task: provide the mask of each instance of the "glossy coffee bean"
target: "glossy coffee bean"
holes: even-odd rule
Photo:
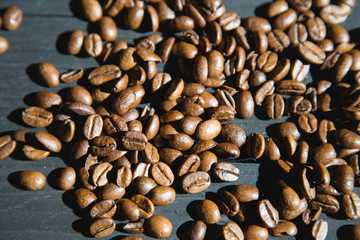
[[[223,182],[236,182],[240,174],[240,170],[233,164],[228,162],[218,162],[220,163],[216,163],[213,168],[213,173],[217,179],[218,179]]]
[[[74,198],[77,205],[80,209],[83,209],[87,207],[94,202],[97,198],[95,194],[89,190],[84,188],[78,188],[74,193]]]
[[[57,186],[62,190],[67,190],[71,188],[75,184],[76,180],[76,173],[74,169],[75,168],[69,167],[62,169],[56,179]]]
[[[210,175],[206,172],[201,171],[197,171],[197,172],[188,173],[182,178],[181,185],[182,190],[183,190],[188,193],[192,193],[192,194],[201,192],[205,190],[209,187],[211,182]]]
[[[207,200],[203,200],[197,204],[196,209],[196,211],[198,215],[202,221],[208,224],[213,224],[219,222],[221,218],[221,214],[219,209],[217,205],[213,201],[206,199]]]
[[[43,62],[38,65],[38,71],[41,81],[45,86],[49,87],[53,87],[58,86],[60,82],[59,77],[59,73],[57,69],[50,63],[46,62]]]
[[[144,228],[147,233],[151,236],[157,238],[165,238],[169,237],[172,231],[172,225],[170,221],[166,218],[161,216],[155,215],[145,220],[144,224]]]
[[[89,55],[90,56],[94,58],[99,57],[101,54],[103,49],[103,45],[102,40],[100,35],[96,33],[92,33],[85,37],[84,42],[84,48],[85,50]]]
[[[43,188],[46,182],[46,177],[41,172],[28,170],[27,171],[23,171],[19,173],[18,178],[19,176],[19,183],[22,188],[33,191],[35,190],[39,190]]]
[[[5,53],[8,49],[9,48],[9,44],[6,38],[2,36],[0,36],[0,54],[1,54]]]
[[[231,189],[231,193],[235,196],[240,203],[245,203],[258,200],[259,196],[259,189],[256,187],[248,185],[237,185]]]
[[[189,228],[188,229],[187,233],[188,239],[193,240],[203,240],[205,237],[206,232],[207,228],[206,224],[202,221],[201,220],[197,220],[193,222],[192,222]]]
[[[116,225],[113,219],[111,218],[100,218],[93,221],[93,222],[90,226],[90,232],[95,238],[105,237],[109,235],[115,231]]]
[[[149,199],[153,202],[155,206],[165,206],[169,205],[174,202],[176,196],[176,192],[175,191],[172,187],[164,186],[157,186],[150,191],[148,195]]]
[[[1,137],[0,138],[0,160],[5,158],[12,154],[16,147],[16,141],[12,140],[10,136],[11,135],[5,135]]]
[[[4,28],[11,31],[16,30],[20,25],[22,21],[23,17],[23,12],[19,7],[15,6],[11,6],[7,8],[3,14],[2,19],[2,24],[3,28]]]
[[[75,30],[71,32],[68,42],[67,49],[67,53],[72,54],[70,55],[75,55],[79,54],[82,48],[85,36],[84,32],[80,30]]]

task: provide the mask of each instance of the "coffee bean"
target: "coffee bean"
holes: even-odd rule
[[[237,113],[240,118],[247,119],[251,117],[253,115],[254,111],[255,103],[254,105],[254,100],[251,93],[248,91],[240,91],[235,97],[236,109]]]
[[[94,220],[92,224],[90,226],[90,232],[93,236],[97,238],[100,237],[105,237],[109,235],[115,231],[116,225],[113,219],[111,218],[101,218]]]
[[[265,199],[263,200],[261,200],[258,204],[258,211],[260,219],[263,225],[264,225],[268,228],[275,228],[279,221],[279,214],[278,212],[273,206],[270,202],[269,200]]]
[[[245,239],[254,240],[264,240],[268,238],[268,232],[267,228],[264,228],[257,225],[248,225],[244,230],[244,235]]]
[[[27,171],[23,171],[19,173],[18,178],[19,176],[19,183],[22,188],[33,191],[35,190],[39,190],[43,188],[46,182],[46,177],[41,172],[28,170]]]
[[[0,54],[1,54],[5,53],[8,49],[9,48],[9,44],[6,38],[2,36],[0,36]]]
[[[78,207],[81,209],[83,209],[87,207],[94,202],[97,198],[95,194],[89,190],[84,188],[78,188],[74,193],[74,198],[76,202]]]
[[[269,47],[276,52],[281,52],[290,45],[290,39],[288,35],[282,31],[278,29],[274,29],[273,31],[268,33],[267,36]]]
[[[302,58],[310,63],[315,64],[322,64],[325,60],[326,55],[324,51],[314,44],[308,41],[304,41],[304,42],[298,45],[298,49],[299,53]]]
[[[50,151],[48,151],[37,149],[33,147],[28,145],[24,145],[22,149],[22,150],[24,154],[28,159],[35,160],[40,160],[45,158],[50,155]]]
[[[99,137],[102,131],[103,127],[103,122],[102,117],[96,114],[95,114],[88,116],[85,122],[83,128],[84,137],[90,140],[94,139],[95,137]]]
[[[299,175],[299,185],[300,191],[305,198],[309,200],[310,200],[314,199],[317,195],[316,196],[315,186],[311,185],[309,184],[311,184],[308,177],[308,170],[307,168],[303,168],[301,171],[301,173]]]
[[[99,199],[110,200],[115,200],[120,199],[124,196],[125,192],[125,189],[118,186],[112,183],[108,183],[103,186],[99,188],[98,189],[98,195]]]
[[[97,68],[90,72],[88,79],[92,85],[100,85],[104,83],[112,80],[121,76],[121,72],[119,68],[119,67],[110,64],[108,65],[104,65]]]
[[[126,131],[121,141],[123,146],[128,150],[144,150],[148,142],[146,136],[142,133],[135,131]]]
[[[156,183],[163,186],[171,186],[174,180],[174,175],[171,169],[167,164],[162,162],[159,162],[151,166],[151,174]]]
[[[79,30],[76,30],[72,31],[69,37],[67,48],[67,53],[71,54],[72,55],[78,55],[80,52],[82,48],[84,41],[85,35],[83,31]]]
[[[61,96],[55,93],[47,91],[40,91],[35,93],[35,105],[39,107],[47,109],[57,105],[59,105],[62,103],[62,99]]]
[[[197,171],[197,170],[200,165],[200,157],[195,154],[191,154],[183,160],[178,169],[177,176],[180,177],[190,172],[194,172]]]
[[[203,200],[197,204],[196,209],[196,211],[198,215],[202,221],[208,224],[213,224],[219,222],[221,218],[221,214],[219,209],[217,205],[213,201],[206,199],[207,200]]]
[[[200,160],[200,165],[198,169],[199,171],[203,171],[207,172],[211,169],[213,164],[216,163],[217,163],[217,157],[214,153],[207,151],[206,151],[199,154]]]
[[[222,238],[226,240],[231,239],[242,240],[244,239],[244,235],[240,227],[236,223],[230,222],[223,226],[222,225],[222,230],[221,232]]]
[[[60,76],[60,80],[63,82],[71,82],[76,81],[82,78],[83,76],[84,70],[81,68],[79,68],[75,70],[70,70],[61,74]]]
[[[50,63],[46,62],[41,62],[43,63],[38,64],[38,70],[39,76],[43,84],[48,87],[53,87],[58,86],[60,82],[59,77],[59,73],[57,69]]]
[[[288,32],[289,38],[291,43],[294,44],[302,43],[307,40],[308,34],[306,27],[301,23],[296,23],[289,27]]]
[[[286,186],[282,188],[280,196],[280,200],[282,207],[291,210],[296,210],[300,205],[300,199],[298,195],[291,187],[287,186]]]
[[[117,170],[116,177],[116,183],[119,187],[124,188],[128,187],[131,183],[133,178],[132,179],[132,174],[131,169],[127,166],[122,166]]]
[[[321,207],[323,212],[330,213],[335,213],[339,211],[340,205],[337,199],[329,195],[319,194],[316,195],[316,196],[310,204],[311,207],[313,208],[317,208]]]
[[[115,214],[116,210],[116,205],[114,201],[110,200],[102,200],[95,203],[90,210],[90,217],[93,218],[110,218]]]
[[[339,24],[343,23],[346,19],[348,15],[346,9],[338,5],[330,4],[328,5],[323,7],[320,12],[319,14],[322,20],[327,24]]]
[[[318,42],[324,39],[325,39],[326,34],[327,32],[325,24],[321,18],[317,17],[313,18],[309,18],[306,23],[307,31],[308,29],[309,38],[315,42]]]
[[[341,207],[343,210],[343,211],[347,217],[353,220],[358,219],[360,216],[360,199],[358,195],[356,193],[352,192],[352,193],[344,195],[342,198]]]
[[[353,191],[354,183],[354,173],[352,169],[349,165],[338,165],[340,166],[336,166],[335,172],[332,180],[334,185],[333,186],[340,192],[345,194],[349,194]]]
[[[3,14],[2,19],[2,24],[3,28],[4,28],[11,31],[16,30],[20,25],[22,21],[23,17],[23,12],[19,7],[15,6],[11,6],[7,8]]]
[[[223,191],[219,191],[217,195],[218,196],[217,201],[217,203],[222,213],[230,217],[233,216],[234,216],[239,212],[240,206],[238,201],[234,195],[229,192],[225,190]]]
[[[185,41],[181,41],[179,42],[174,44],[172,49],[172,53],[176,56],[181,57],[187,59],[194,59],[198,53],[198,51],[196,47],[192,44],[184,42]]]
[[[210,177],[210,175],[206,172],[200,171],[196,171],[198,172],[194,172],[186,174],[182,179],[181,183],[181,187],[185,192],[190,193],[192,194],[201,192],[205,190],[209,187],[211,182]]]
[[[232,143],[238,147],[240,148],[245,142],[246,140],[246,135],[243,129],[237,125],[235,124],[230,123],[222,126],[221,135],[223,139]]]
[[[84,42],[84,47],[85,51],[90,55],[88,56],[95,57],[93,58],[100,56],[100,53],[101,55],[103,49],[103,45],[102,40],[100,35],[96,33],[92,33],[85,37]]]
[[[220,162],[215,164],[213,168],[213,173],[217,179],[218,179],[223,182],[236,182],[240,174],[240,170],[233,164],[228,162]]]
[[[273,27],[284,31],[285,30],[287,29],[297,21],[297,14],[295,10],[291,8],[289,8],[289,9],[275,16],[272,22]]]
[[[259,17],[249,17],[243,21],[244,26],[248,31],[253,32],[262,31],[266,33],[271,31],[271,26],[267,19]]]
[[[16,141],[12,140],[10,136],[11,135],[5,135],[1,137],[0,138],[0,160],[5,158],[9,156],[13,153],[15,149],[17,144]]]
[[[193,222],[192,222],[187,232],[187,236],[189,240],[203,240],[205,237],[207,228],[206,224],[202,221],[201,220],[197,220]]]
[[[154,205],[150,199],[140,194],[137,194],[133,196],[132,195],[131,200],[138,206],[140,213],[140,217],[145,219],[149,218],[153,215],[154,211]]]
[[[150,191],[148,195],[149,199],[157,206],[166,206],[171,204],[175,200],[176,194],[175,190],[171,187],[165,186],[157,186]]]
[[[112,103],[112,107],[115,112],[121,116],[128,112],[130,109],[136,106],[140,103],[142,99],[145,94],[145,91],[142,85],[136,85],[128,88],[120,92],[116,97]]]
[[[102,18],[103,14],[103,12],[100,3],[96,1],[92,0],[81,0],[79,4],[80,4],[81,9],[83,16],[86,20],[88,20],[91,22],[95,22]]]
[[[93,154],[97,156],[107,156],[114,152],[117,146],[116,142],[113,138],[108,136],[102,135],[103,136],[95,137],[92,141],[90,149]]]
[[[268,4],[265,14],[266,14],[266,17],[270,18],[275,17],[275,16],[288,10],[289,8],[288,3],[286,1],[282,1],[276,1]]]
[[[303,197],[300,201],[300,207],[295,210],[281,209],[280,214],[281,218],[287,220],[291,220],[297,217],[305,211],[308,207],[307,200],[304,198]]]
[[[283,222],[279,222],[277,226],[275,228],[269,229],[269,231],[272,236],[279,237],[293,236],[297,235],[298,231],[296,226],[293,222],[287,221]]]
[[[301,131],[302,130],[304,132],[309,134],[314,133],[317,129],[317,125],[318,120],[316,118],[313,114],[309,113],[310,114],[304,114],[299,116],[298,121],[298,125]]]
[[[302,82],[291,80],[282,80],[278,82],[277,83],[275,86],[275,90],[277,93],[291,95],[295,94],[298,95],[305,93],[306,89],[306,85]]]
[[[52,151],[57,153],[58,152],[61,150],[62,146],[61,142],[53,135],[49,133],[41,131],[36,131],[34,134],[35,139],[47,150]]]
[[[273,94],[275,89],[274,84],[276,83],[272,80],[268,80],[260,86],[256,92],[254,98],[256,105],[262,106],[262,103],[266,97],[267,96]]]
[[[145,220],[144,224],[144,228],[147,233],[151,236],[157,238],[166,238],[170,236],[172,231],[172,225],[170,221],[167,218],[160,216],[155,215]]]
[[[76,173],[73,167],[68,167],[63,169],[62,169],[56,179],[57,186],[62,190],[67,190],[69,189],[75,184],[76,180]]]
[[[247,152],[249,156],[256,159],[260,158],[263,154],[265,150],[265,140],[263,136],[259,133],[253,132],[247,138]]]
[[[315,222],[312,227],[311,232],[313,238],[316,239],[322,240],[326,238],[328,231],[328,223],[324,220],[321,219],[316,221]]]

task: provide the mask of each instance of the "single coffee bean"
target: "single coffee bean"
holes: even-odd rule
[[[267,36],[269,47],[276,52],[281,52],[290,45],[290,39],[288,35],[282,31],[278,29],[274,29],[273,31],[268,33]]]
[[[22,112],[22,118],[24,122],[30,126],[35,127],[46,127],[50,125],[52,123],[53,119],[53,114],[50,112],[40,107],[33,106],[26,109]]]
[[[257,225],[248,225],[244,230],[244,235],[245,239],[250,240],[266,240],[268,237],[268,232],[267,228],[264,228]]]
[[[3,14],[2,19],[2,24],[3,28],[4,28],[11,31],[16,30],[20,25],[22,21],[23,17],[23,12],[19,7],[15,6],[11,6],[7,8]]]
[[[207,228],[206,224],[202,221],[201,220],[197,220],[193,222],[192,222],[187,232],[187,236],[189,240],[203,240],[205,237]]]
[[[221,218],[221,214],[219,209],[217,205],[213,201],[206,199],[207,200],[203,200],[197,204],[196,209],[196,211],[198,215],[202,221],[208,224],[213,224],[219,222]]]
[[[306,90],[306,86],[303,82],[292,80],[282,80],[278,82],[277,83],[275,86],[275,91],[280,94],[294,95],[299,95],[304,94]]]
[[[335,213],[339,211],[340,205],[337,199],[330,195],[318,194],[317,194],[315,198],[310,203],[310,207],[315,208],[319,208],[321,207],[323,212],[330,213]]]
[[[134,202],[138,207],[140,212],[140,217],[145,219],[149,218],[153,215],[154,211],[154,205],[150,199],[140,194],[135,194],[137,195],[132,196],[130,200]]]
[[[73,167],[68,167],[63,169],[62,169],[56,179],[57,186],[62,190],[67,190],[69,189],[75,184],[76,180],[76,173]]]
[[[47,109],[57,105],[59,105],[62,103],[62,99],[61,96],[55,93],[47,91],[40,91],[35,93],[35,102],[34,102],[36,106]]]
[[[229,142],[220,142],[222,143],[218,143],[215,147],[215,150],[216,154],[217,154],[224,157],[234,158],[238,158],[240,155],[240,149],[235,145]]]
[[[213,153],[209,151],[206,151],[199,154],[200,160],[200,165],[198,169],[199,171],[203,171],[207,172],[211,169],[213,164],[217,163],[217,156]]]
[[[48,87],[53,87],[58,86],[60,82],[59,77],[59,73],[57,69],[50,63],[46,62],[43,62],[38,65],[38,70],[39,76],[43,84]]]
[[[289,38],[291,43],[295,45],[303,42],[307,40],[308,34],[306,27],[301,23],[296,23],[289,27],[288,32]]]
[[[120,187],[115,184],[111,183],[108,183],[103,186],[99,188],[98,189],[98,195],[99,199],[110,200],[115,200],[120,199],[124,196],[125,192],[125,189]]]
[[[157,186],[150,191],[148,195],[149,199],[153,202],[155,206],[166,206],[171,204],[175,200],[176,194],[175,190],[171,187],[165,186]]]
[[[275,88],[274,86],[275,82],[273,80],[269,80],[265,82],[264,82],[256,92],[254,98],[256,105],[261,106],[263,101],[264,101],[265,97],[274,93]]]
[[[83,77],[84,70],[81,68],[79,68],[75,70],[70,70],[61,74],[60,76],[60,80],[63,82],[70,82],[77,81]]]
[[[90,226],[90,232],[93,236],[97,238],[109,236],[112,232],[113,233],[116,227],[116,225],[113,219],[111,218],[101,218],[94,220],[94,221]]]
[[[102,40],[100,35],[96,33],[92,33],[85,37],[84,42],[84,48],[87,53],[92,57],[95,58],[101,55],[103,49],[103,45]]]
[[[139,29],[143,20],[145,12],[143,8],[135,5],[135,6],[128,8],[127,8],[125,12],[123,21],[124,21],[125,26],[133,30],[135,30]]]
[[[41,160],[45,158],[50,155],[50,151],[48,151],[37,149],[33,147],[28,145],[24,145],[22,150],[24,154],[28,159],[35,160]]]
[[[236,109],[237,113],[240,118],[247,119],[251,117],[253,115],[254,111],[255,103],[254,105],[254,100],[252,96],[251,92],[247,91],[240,91],[235,97]]]
[[[77,205],[80,209],[83,209],[87,207],[94,202],[97,198],[95,194],[89,190],[84,188],[78,188],[74,193],[74,198]]]
[[[272,26],[277,29],[279,29],[283,31],[287,29],[292,25],[296,23],[297,19],[297,14],[295,10],[291,8],[289,8],[289,9],[281,13],[274,17],[274,18],[272,21]]]
[[[135,221],[139,219],[140,217],[140,210],[136,203],[135,204],[132,200],[125,198],[123,198],[117,201],[117,213],[118,213],[120,217],[127,219],[131,221]]]
[[[322,64],[325,60],[326,55],[324,51],[322,50],[316,45],[308,41],[304,41],[304,42],[298,45],[298,49],[299,53],[302,58],[310,63],[315,64]]]
[[[194,59],[198,53],[197,47],[192,44],[181,41],[179,42],[174,44],[172,49],[172,53],[176,56],[181,57],[187,59]]]
[[[94,219],[95,218],[112,218],[116,211],[116,205],[114,201],[110,200],[102,200],[97,202],[91,207],[90,212],[90,217]]]
[[[300,206],[296,210],[292,210],[286,209],[285,208],[281,209],[280,214],[281,218],[286,220],[290,220],[294,219],[304,212],[308,207],[307,199],[303,198],[300,200]]]
[[[298,195],[291,187],[287,186],[286,186],[282,188],[280,197],[280,201],[283,208],[286,208],[290,210],[296,210],[300,205],[300,199]]]
[[[264,155],[271,160],[276,160],[280,159],[281,155],[280,156],[280,151],[277,145],[272,138],[269,138],[265,139],[265,148]]]
[[[346,8],[342,7],[338,5],[333,4],[329,4],[329,5],[323,7],[319,13],[319,15],[323,21],[327,24],[339,24],[343,23],[346,19],[348,15]]]
[[[101,37],[104,41],[113,41],[116,39],[117,33],[117,28],[113,18],[107,16],[103,16],[97,23],[98,27],[98,32]]]
[[[10,136],[11,135],[5,135],[1,137],[0,138],[0,160],[5,158],[11,155],[14,151],[16,147],[16,141],[12,140]]]
[[[332,176],[333,185],[340,193],[349,194],[353,191],[354,183],[354,173],[352,168],[348,165],[338,165],[340,166],[336,166],[335,172],[333,178]]]
[[[341,209],[342,207],[343,211],[347,217],[353,220],[358,219],[360,216],[360,199],[358,195],[356,193],[352,192],[352,193],[344,195],[342,198],[341,205]]]
[[[316,221],[315,222],[312,227],[311,232],[313,238],[317,240],[322,240],[326,239],[326,238],[328,231],[328,223],[324,220],[321,219]]]
[[[60,151],[62,147],[62,145],[59,139],[53,135],[49,133],[41,131],[36,131],[34,134],[35,139],[47,150],[51,151],[56,152],[56,153]]]
[[[279,214],[278,212],[273,206],[270,202],[269,200],[265,199],[263,200],[261,200],[258,204],[258,213],[261,221],[263,225],[264,225],[268,228],[275,228],[279,221]]]
[[[239,202],[238,201],[235,196],[228,191],[224,190],[225,191],[218,191],[217,197],[218,195],[217,203],[222,213],[230,217],[233,216],[234,216],[239,212],[240,208]]]
[[[322,209],[320,208],[316,209],[309,209],[305,210],[302,214],[302,218],[303,222],[307,225],[311,223],[311,222],[315,222],[319,217],[322,211]]]
[[[194,172],[186,174],[182,179],[181,183],[181,187],[185,192],[190,193],[192,194],[201,192],[205,190],[209,187],[211,182],[210,175],[206,172],[200,171],[196,171],[198,172]]]
[[[229,239],[244,240],[244,235],[240,227],[236,223],[230,222],[223,226],[222,227],[221,234],[223,239],[227,240]]]
[[[8,49],[9,48],[9,44],[6,38],[2,36],[0,36],[0,54],[1,54],[5,53]]]
[[[143,223],[145,221],[140,220],[139,221],[133,222],[129,222],[123,225],[122,226],[122,230],[127,233],[134,234],[140,234],[144,232]],[[134,235],[129,235],[132,236],[136,236]],[[140,236],[140,240],[142,239]],[[136,239],[138,238],[133,238]],[[139,237],[138,235],[137,237]],[[133,239],[132,237],[131,239]]]
[[[157,238],[166,238],[170,236],[172,231],[172,225],[170,221],[167,218],[160,216],[155,215],[145,220],[144,224],[144,228],[147,233],[151,236]]]
[[[35,190],[39,190],[43,188],[46,182],[46,177],[41,172],[28,170],[27,171],[23,171],[19,173],[18,178],[19,176],[19,183],[22,188],[33,191]]]
[[[318,42],[323,40],[324,39],[325,39],[327,31],[326,28],[325,24],[321,18],[317,17],[313,18],[309,18],[306,23],[307,31],[308,29],[309,38],[315,42]]]
[[[102,131],[103,127],[103,121],[101,116],[96,114],[95,114],[88,116],[84,124],[83,129],[83,133],[85,137],[86,138],[90,140],[94,139],[95,137],[99,137]]]
[[[92,153],[93,154],[97,156],[107,156],[114,152],[117,146],[117,144],[115,140],[111,137],[103,135],[102,136],[96,137],[92,140],[90,149]]]
[[[196,130],[196,135],[199,140],[209,140],[213,139],[219,135],[221,131],[221,125],[219,121],[215,119],[211,120],[207,120],[199,124]]]
[[[228,162],[218,162],[220,163],[215,163],[213,170],[213,173],[216,178],[223,182],[234,182],[238,179],[240,174],[240,170],[233,164]]]
[[[151,175],[157,184],[164,186],[171,186],[174,180],[174,175],[170,167],[165,163],[161,162],[157,162],[157,163],[152,165],[151,168]]]
[[[126,131],[121,141],[122,145],[128,150],[144,150],[148,142],[146,136],[142,133],[135,131]]]
[[[263,31],[263,32],[267,33],[271,31],[271,26],[267,19],[259,17],[249,17],[243,21],[244,26],[246,29],[247,30],[251,32]]]
[[[90,72],[90,73],[88,77],[89,82],[93,85],[100,85],[107,82],[115,79],[120,77],[121,75],[121,71],[118,66],[117,66],[110,64],[108,65],[104,65],[97,68]]]
[[[131,169],[127,166],[122,166],[117,170],[116,177],[116,184],[120,187],[124,188],[128,187],[131,183],[133,178],[132,179],[132,174]]]
[[[232,143],[238,147],[240,148],[245,142],[246,140],[246,135],[243,129],[237,125],[235,124],[230,123],[231,124],[222,125],[221,136],[224,140]]]
[[[294,236],[298,233],[296,225],[293,222],[287,221],[284,222],[279,222],[277,226],[275,228],[269,229],[270,234],[273,236],[278,237]]]
[[[190,172],[194,172],[197,171],[197,170],[200,165],[200,157],[195,154],[191,154],[183,160],[178,169],[177,175],[180,177]]]
[[[87,20],[89,20],[91,22],[95,22],[101,19],[103,15],[103,13],[102,8],[99,2],[95,0],[81,0],[79,4],[80,7],[84,18]]]
[[[253,132],[247,138],[247,152],[249,156],[256,159],[260,158],[263,154],[265,150],[265,140],[263,136],[259,133]]]
[[[104,186],[108,181],[107,175],[111,170],[113,167],[110,163],[104,162],[94,166],[92,170],[92,180],[95,186]]]
[[[360,146],[360,136],[354,132],[347,129],[338,129],[340,130],[335,130],[333,133],[333,138],[336,143],[337,144],[345,148],[359,148]]]
[[[83,31],[79,30],[75,30],[71,32],[68,42],[67,49],[67,53],[68,53],[72,55],[78,55],[80,52],[82,48],[84,41],[85,35]]]
[[[270,94],[272,95],[268,95],[265,97],[263,105],[265,109],[265,111],[267,115],[270,119],[277,119],[281,118],[284,112],[285,104],[285,103],[281,95],[277,94]]]
[[[262,31],[257,31],[259,32],[255,32],[254,35],[255,48],[257,52],[261,54],[265,52],[267,52],[266,51],[268,47],[268,39],[266,33]]]
[[[289,7],[287,1],[280,0],[282,1],[276,1],[271,3],[267,6],[266,11],[265,13],[266,17],[270,18],[274,17],[279,14],[284,12],[289,9]]]

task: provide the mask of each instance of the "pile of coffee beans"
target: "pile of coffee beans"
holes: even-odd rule
[[[117,219],[123,220],[121,231],[132,234],[146,234],[155,238],[168,238],[173,230],[171,220],[154,214],[155,206],[169,205],[174,202],[177,193],[195,194],[205,191],[212,182],[237,182],[241,170],[229,160],[250,157],[260,163],[258,186],[232,185],[218,191],[216,199],[201,200],[196,207],[197,220],[188,228],[188,239],[204,239],[209,228],[218,228],[217,235],[208,239],[267,239],[269,234],[277,237],[301,234],[306,239],[326,239],[329,223],[319,218],[322,212],[342,218],[356,219],[360,218],[360,197],[352,190],[360,181],[359,153],[360,149],[360,112],[358,95],[360,79],[360,51],[348,32],[341,25],[355,6],[355,0],[322,1],[310,0],[280,0],[268,3],[259,16],[242,19],[235,12],[227,11],[221,0],[186,1],[182,0],[115,0],[111,1],[79,0],[77,5],[81,11],[80,16],[96,26],[96,31],[87,35],[82,30],[74,30],[67,35],[66,52],[72,55],[85,54],[98,60],[100,66],[89,69],[80,68],[61,73],[48,61],[36,65],[39,82],[46,87],[54,87],[62,83],[79,81],[79,86],[69,87],[57,93],[42,90],[33,94],[33,104],[22,112],[22,121],[32,127],[45,128],[49,131],[16,130],[12,136],[6,135],[0,138],[0,160],[18,151],[30,160],[41,160],[52,154],[68,159],[66,168],[59,170],[56,181],[58,188],[64,190],[75,189],[73,199],[76,207],[89,222],[89,231],[93,237],[104,237],[114,233]],[[234,118],[249,119],[257,112],[265,119],[278,119],[289,115],[288,121],[270,126],[269,137],[253,131],[248,136],[241,127],[231,122]],[[45,184],[45,175],[34,171],[25,171],[19,174],[19,183],[25,190],[40,190]],[[117,38],[117,19],[121,19],[120,27],[138,31],[161,31],[167,35],[153,34],[136,40],[133,44]],[[358,225],[347,231],[348,239],[359,239],[360,230]],[[232,221],[222,226],[216,225],[224,214]],[[310,72],[316,72],[311,83],[307,77]],[[142,239],[134,235],[123,239]],[[162,62],[164,71],[157,71]]]
[[[22,21],[23,17],[23,13],[21,9],[16,6],[11,6],[6,9],[3,12],[0,16],[0,28],[2,28],[6,30],[13,31],[17,29],[20,25]],[[8,49],[9,48],[9,44],[6,38],[2,36],[0,36],[0,54],[1,54],[5,53]]]

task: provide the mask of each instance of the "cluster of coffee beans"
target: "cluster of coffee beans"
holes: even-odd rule
[[[64,89],[58,93],[43,91],[34,93],[32,105],[22,112],[22,121],[32,127],[46,127],[49,132],[20,130],[0,138],[0,159],[7,157],[16,150],[31,160],[41,160],[52,154],[63,157],[69,166],[59,171],[56,181],[58,189],[67,190],[75,187],[74,200],[76,206],[90,222],[89,231],[94,237],[104,237],[113,233],[116,227],[115,219],[127,220],[120,230],[133,234],[145,233],[155,238],[166,238],[172,233],[172,223],[164,217],[153,215],[155,207],[173,203],[177,193],[198,193],[207,189],[212,181],[235,182],[241,171],[233,164],[217,158],[251,157],[261,162],[259,182],[267,186],[259,188],[245,185],[234,186],[219,190],[216,200],[207,199],[200,202],[196,211],[200,220],[194,222],[189,229],[189,239],[204,239],[207,227],[220,221],[222,213],[234,221],[220,227],[220,239],[266,239],[269,233],[274,236],[297,235],[298,228],[309,229],[307,239],[325,239],[328,227],[327,222],[318,218],[321,212],[335,214],[352,219],[360,218],[360,199],[353,191],[354,184],[360,182],[358,155],[360,148],[359,124],[360,114],[358,91],[360,78],[360,52],[350,40],[350,34],[339,25],[345,21],[355,5],[355,0],[340,0],[333,4],[329,1],[303,0],[273,1],[264,7],[263,15],[241,20],[236,12],[228,12],[220,0],[185,1],[181,0],[149,0],[145,1],[117,0],[110,1],[80,0],[79,5],[83,18],[96,25],[96,32],[87,35],[81,30],[73,30],[67,38],[66,53],[73,55],[86,54],[97,59],[101,65],[89,71],[80,68],[60,74],[52,63],[44,62],[37,65],[37,77],[44,86],[51,87],[78,80],[84,84]],[[290,121],[273,126],[274,132],[267,138],[256,132],[247,135],[241,127],[231,122],[235,118],[250,119],[257,110],[268,119],[278,119],[284,116],[291,116]],[[167,37],[155,34],[139,39],[133,44],[117,39],[117,22],[120,18],[120,26],[135,30],[169,32]],[[19,174],[19,184],[27,190],[40,190],[45,184],[45,175],[34,171],[25,171]],[[307,86],[306,77],[310,71],[316,71],[328,81],[317,78]],[[358,239],[359,229],[354,227],[349,238]],[[159,62],[165,63],[163,73],[157,70]],[[125,239],[142,239],[138,235]],[[146,106],[138,107],[142,103],[151,103]]]
[[[0,17],[0,28],[1,28],[12,31],[17,29],[20,25],[23,17],[23,13],[21,9],[16,6],[11,6],[6,9]],[[9,44],[6,38],[2,36],[0,36],[0,54],[2,54],[6,52],[9,46]]]

